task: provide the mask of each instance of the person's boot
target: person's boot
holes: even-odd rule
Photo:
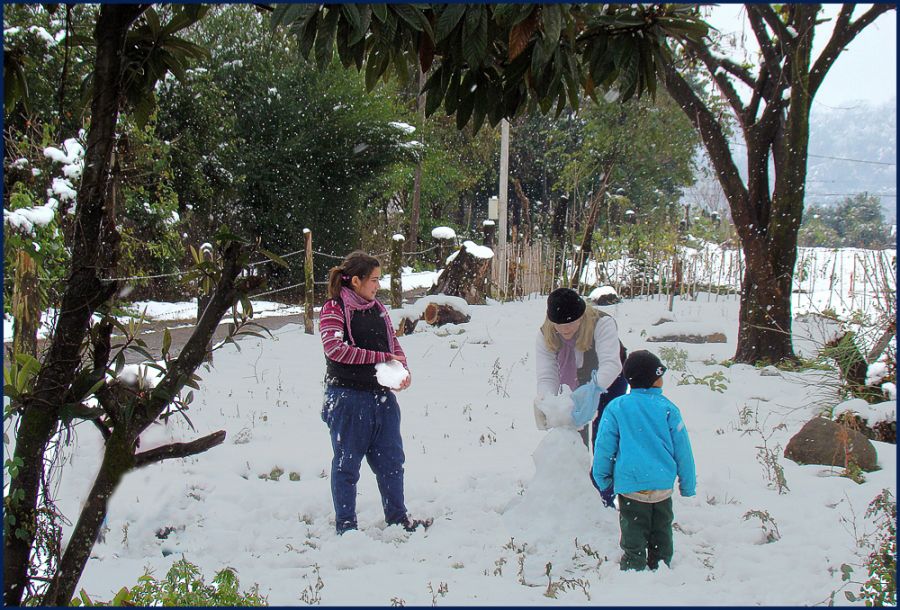
[[[421,519],[414,519],[407,516],[406,520],[400,524],[406,532],[415,532],[420,527],[426,529],[431,526],[433,522],[433,518]]]

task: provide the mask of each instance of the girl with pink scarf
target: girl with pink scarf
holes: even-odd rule
[[[380,283],[380,262],[364,252],[356,251],[348,255],[340,265],[331,269],[329,276],[329,298],[320,311],[320,334],[326,359],[325,399],[321,417],[329,427],[334,454],[331,471],[331,486],[338,534],[357,529],[356,498],[362,460],[366,459],[376,477],[387,525],[398,525],[410,532],[431,522],[409,518],[404,500],[403,467],[405,460],[400,432],[400,411],[394,392],[377,381],[375,364],[396,360],[406,367],[406,357],[398,341],[386,309],[376,298]],[[412,381],[408,375],[397,390],[407,389]]]

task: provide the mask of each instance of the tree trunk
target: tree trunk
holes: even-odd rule
[[[431,326],[441,326],[448,323],[460,324],[470,321],[470,316],[456,309],[452,305],[446,304],[429,303],[426,307],[422,319]]]
[[[8,514],[15,519],[15,526],[4,538],[4,600],[7,605],[21,605],[24,594],[36,524],[36,507],[43,466],[43,454],[58,425],[58,413],[79,361],[79,352],[92,315],[98,306],[116,293],[116,283],[101,283],[101,273],[106,275],[114,265],[119,237],[114,227],[107,224],[105,211],[109,164],[114,141],[121,87],[121,55],[127,29],[149,5],[101,5],[94,36],[97,44],[93,81],[94,90],[82,181],[78,191],[78,212],[74,223],[71,269],[62,300],[56,331],[30,396],[23,401],[14,455],[24,463],[16,476],[10,480]]]
[[[745,267],[740,305],[738,338],[735,360],[739,362],[753,363],[764,361],[775,363],[795,359],[791,336],[791,274],[783,274],[779,279],[768,270],[773,269],[772,258],[789,257],[797,252],[793,245],[772,245],[768,252],[755,252],[745,244],[743,248],[745,256]]]
[[[109,499],[125,474],[137,466],[169,458],[195,454],[221,443],[226,436],[221,431],[192,443],[169,446],[169,451],[160,448],[135,456],[136,442],[140,435],[163,411],[180,391],[204,359],[207,346],[224,313],[235,304],[239,291],[236,281],[243,267],[237,262],[244,250],[238,243],[230,243],[223,255],[223,267],[217,286],[203,315],[198,321],[194,331],[175,360],[170,362],[164,377],[147,397],[136,404],[130,420],[117,420],[113,431],[105,446],[104,457],[92,488],[50,586],[44,596],[43,603],[47,605],[67,605],[71,600],[107,512]]]
[[[592,248],[592,243],[593,233],[599,212],[600,202],[604,200],[608,182],[615,162],[611,162],[606,169],[603,181],[598,191],[593,195],[593,199],[588,217],[585,223],[580,249],[575,259],[575,266],[573,275],[570,281],[570,287],[577,289],[580,283],[581,276],[589,258]]]
[[[491,258],[477,258],[468,252],[464,244],[450,264],[446,266],[431,289],[429,289],[428,294],[444,294],[463,298],[470,304],[485,304],[485,277],[490,271]]]
[[[523,237],[526,244],[530,244],[532,240],[532,225],[531,218],[530,201],[525,194],[520,181],[518,178],[514,178],[513,183],[517,197],[521,203],[522,215],[522,219],[521,224]]]
[[[62,606],[69,606],[76,587],[107,513],[110,498],[124,475],[134,466],[134,452],[133,441],[124,437],[123,432],[116,432],[107,442],[102,463],[77,522],[57,570],[42,601],[43,605]]]

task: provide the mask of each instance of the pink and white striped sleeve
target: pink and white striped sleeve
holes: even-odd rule
[[[384,362],[391,359],[390,354],[356,347],[346,342],[344,336],[344,317],[343,310],[333,298],[325,303],[320,312],[320,335],[326,357],[342,364],[374,364]]]

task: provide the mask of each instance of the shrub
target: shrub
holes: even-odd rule
[[[874,548],[864,565],[870,578],[862,584],[859,592],[855,594],[849,591],[843,592],[849,601],[863,601],[866,606],[881,606],[896,605],[896,559],[897,555],[896,542],[896,503],[889,489],[884,489],[869,505],[865,517],[873,519],[878,528],[875,534],[876,538]],[[850,581],[853,568],[846,564],[842,564],[842,580]]]
[[[113,605],[154,606],[268,606],[266,598],[260,595],[256,583],[249,591],[241,592],[239,588],[239,581],[235,569],[226,567],[217,572],[211,584],[206,584],[200,568],[182,557],[171,566],[164,580],[156,580],[149,572],[138,578],[138,584],[130,589],[123,587],[110,603],[92,601],[85,591],[81,591],[79,598],[73,598],[71,606],[98,606]]]

